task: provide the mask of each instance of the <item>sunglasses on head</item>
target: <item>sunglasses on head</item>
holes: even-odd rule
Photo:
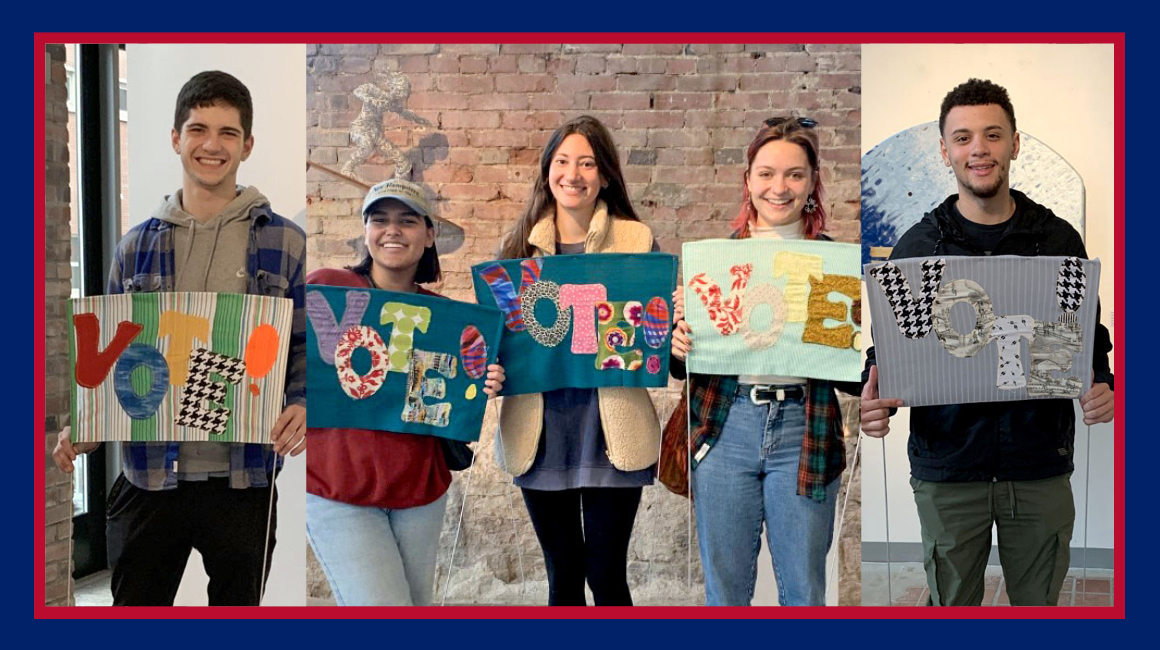
[[[810,118],[798,117],[799,118],[787,117],[776,117],[774,118],[770,118],[764,121],[764,125],[770,127],[775,127],[790,121],[794,121],[800,126],[804,128],[813,128],[817,126],[818,122]]]

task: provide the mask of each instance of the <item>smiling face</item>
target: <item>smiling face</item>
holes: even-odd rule
[[[383,199],[371,207],[365,226],[365,243],[375,265],[394,272],[404,271],[410,269],[413,275],[426,249],[435,244],[435,233],[433,228],[428,227],[426,219],[404,203],[394,199]]]
[[[593,150],[587,139],[579,133],[573,133],[564,138],[549,163],[548,182],[550,190],[558,206],[571,210],[593,209],[600,191],[605,183],[599,171]]]
[[[945,163],[953,169],[959,188],[960,195],[969,193],[979,198],[991,198],[1009,189],[1009,163],[1017,157],[1020,146],[1019,134],[1014,132],[1005,111],[997,103],[971,106],[956,106],[948,112],[940,144],[940,150]]]
[[[759,149],[746,176],[746,183],[750,196],[750,200],[757,214],[758,226],[767,227],[790,224],[802,220],[802,212],[807,200],[813,191],[815,170],[811,168],[807,152],[801,146],[785,140],[772,140]]]
[[[208,106],[192,108],[180,131],[172,130],[171,135],[173,148],[181,157],[186,184],[192,184],[211,191],[218,190],[234,192],[238,168],[241,162],[249,157],[253,144],[253,136],[245,138],[239,110],[222,102]]]

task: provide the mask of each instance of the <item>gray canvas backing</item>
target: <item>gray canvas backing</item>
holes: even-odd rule
[[[874,271],[885,263],[873,263],[864,267],[873,327],[873,339],[879,375],[880,398],[901,398],[907,406],[1012,401],[1037,398],[1028,395],[1027,388],[998,389],[999,363],[998,340],[992,340],[971,356],[961,357],[950,354],[937,334],[937,324],[914,338],[905,337],[897,323],[895,314]],[[1062,317],[1070,318],[1061,307],[1056,288],[1064,257],[967,257],[948,256],[897,260],[892,263],[904,274],[914,299],[920,299],[923,261],[945,260],[940,288],[959,280],[970,280],[980,286],[989,298],[995,317],[1029,316],[1041,323],[1055,323]],[[1078,393],[1059,397],[1077,398],[1091,387],[1093,348],[1100,270],[1099,260],[1083,260],[1081,264],[1086,276],[1083,301],[1073,313],[1082,337],[1082,352],[1071,357],[1072,367],[1068,372],[1050,371],[1052,388],[1058,392],[1065,377],[1078,377],[1083,385]],[[968,334],[976,324],[976,309],[964,301],[950,309],[950,323],[959,334]],[[1023,374],[1029,378],[1031,341],[1023,337],[1018,348]]]

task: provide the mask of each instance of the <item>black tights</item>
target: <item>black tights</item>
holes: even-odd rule
[[[585,605],[585,579],[593,593],[595,605],[633,605],[627,582],[627,554],[633,525],[643,488],[632,488],[584,488],[556,491],[522,489],[523,497],[543,552],[549,584],[549,605]]]

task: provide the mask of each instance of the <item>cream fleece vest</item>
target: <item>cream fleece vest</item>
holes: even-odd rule
[[[610,387],[597,389],[601,421],[609,457],[613,466],[623,471],[641,470],[652,465],[659,459],[660,423],[647,389],[638,388]],[[503,397],[500,407],[500,429],[494,449],[497,464],[508,473],[518,476],[527,472],[534,462],[543,427],[543,396],[539,393]],[[637,221],[610,216],[604,201],[598,201],[585,242],[585,253],[613,252],[640,253],[652,251],[653,237],[648,226]],[[556,254],[555,220],[547,216],[536,223],[528,237],[536,256]]]

